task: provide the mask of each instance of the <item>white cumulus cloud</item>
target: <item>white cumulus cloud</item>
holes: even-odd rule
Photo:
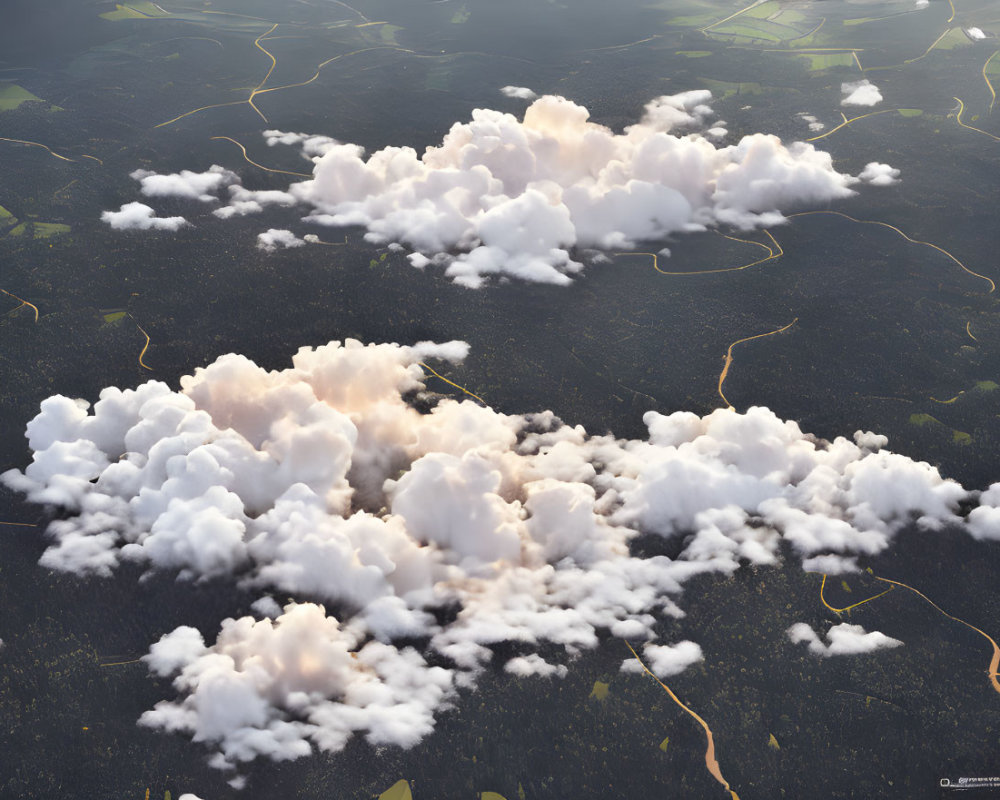
[[[101,220],[109,224],[115,230],[164,230],[175,231],[188,224],[185,218],[180,216],[164,217],[157,217],[154,209],[147,205],[137,202],[133,202],[122,205],[119,211],[104,211],[101,215]]]
[[[673,645],[658,645],[650,643],[645,644],[643,648],[643,660],[647,667],[659,678],[663,679],[680,674],[690,666],[703,660],[703,654],[700,646],[694,642],[686,640]],[[635,658],[623,660],[620,671],[638,673],[643,671],[642,666]]]
[[[842,83],[841,90],[844,96],[841,101],[841,106],[873,106],[881,102],[883,98],[877,86],[865,78],[859,81]]]
[[[893,185],[899,183],[900,170],[892,167],[887,164],[876,162],[869,162],[858,176],[862,182],[877,186],[884,186]]]
[[[803,121],[807,123],[810,132],[816,132],[824,130],[826,126],[823,122],[819,121],[817,117],[804,112],[800,112],[796,116]]]
[[[786,144],[774,136],[754,133],[727,147],[713,142],[728,135],[722,123],[711,123],[711,92],[700,90],[656,98],[647,104],[642,119],[620,134],[590,121],[587,109],[559,96],[542,96],[527,108],[522,119],[490,109],[475,109],[471,121],[455,123],[440,144],[419,154],[409,147],[390,147],[367,155],[359,145],[324,142],[322,148],[302,151],[314,162],[313,178],[292,184],[287,193],[311,210],[306,220],[323,225],[364,225],[373,243],[402,242],[416,251],[410,259],[414,266],[441,265],[452,280],[476,288],[491,276],[509,276],[531,281],[565,284],[583,267],[576,252],[579,248],[620,249],[675,233],[720,225],[748,228],[782,222],[781,209],[847,197],[859,179],[834,169],[830,155],[802,142]],[[306,135],[269,132],[268,143],[305,144]]]
[[[534,91],[526,87],[518,87],[509,85],[501,88],[501,93],[508,97],[527,100],[535,100],[538,96]]]
[[[236,174],[218,165],[212,165],[206,172],[200,173],[187,170],[172,174],[161,174],[141,169],[133,171],[129,176],[140,182],[140,190],[143,195],[149,197],[175,197],[198,200],[202,202],[211,202],[217,200],[216,193],[222,188],[238,181]]]
[[[132,389],[106,388],[94,405],[57,395],[46,399],[26,430],[33,461],[23,470],[9,470],[0,479],[35,502],[61,509],[48,527],[43,566],[82,575],[111,576],[124,561],[192,580],[227,580],[256,596],[246,615],[224,621],[214,638],[183,624],[154,643],[144,661],[153,673],[173,681],[174,694],[143,715],[141,724],[187,735],[211,748],[219,768],[256,758],[292,759],[317,750],[338,751],[356,734],[375,744],[413,745],[432,730],[436,716],[493,658],[496,644],[516,642],[520,653],[503,665],[513,675],[560,677],[568,660],[608,635],[646,643],[643,655],[656,675],[669,676],[702,659],[697,642],[652,643],[658,619],[682,615],[683,585],[694,576],[779,564],[785,552],[831,572],[857,568],[857,560],[884,551],[901,527],[961,524],[960,504],[975,498],[931,467],[885,450],[884,438],[866,432],[824,443],[763,408],[644,415],[648,436],[632,440],[592,435],[545,412],[509,416],[472,401],[424,396],[420,411],[409,401],[425,392],[421,362],[436,359],[459,362],[469,354],[466,342],[366,345],[350,340],[299,350],[285,370],[266,370],[233,353],[181,379],[179,390],[154,380]],[[628,542],[639,533],[683,540],[677,557],[631,555]],[[848,652],[860,634],[848,626],[831,635],[830,652]],[[982,496],[979,508],[993,508],[994,490]]]
[[[283,229],[272,229],[257,235],[258,248],[271,252],[281,248],[291,248],[304,246],[307,242],[303,239],[296,236],[293,232]]]
[[[889,649],[901,646],[902,642],[877,631],[866,632],[863,626],[843,623],[831,627],[827,633],[828,643],[824,643],[816,632],[807,623],[795,623],[786,631],[793,644],[806,643],[811,654],[823,657],[839,655],[853,655],[870,653],[882,649]]]
[[[747,229],[784,223],[783,209],[825,203],[852,195],[854,185],[890,185],[899,171],[884,164],[860,177],[836,171],[829,154],[805,142],[784,143],[776,136],[754,132],[727,146],[728,127],[713,116],[710,91],[698,90],[657,97],[646,104],[641,119],[620,133],[590,121],[588,109],[560,96],[535,97],[524,87],[503,87],[504,94],[533,100],[521,117],[489,109],[475,109],[469,122],[456,122],[440,142],[420,153],[409,147],[389,147],[367,154],[360,145],[343,143],[329,137],[273,130],[263,132],[268,146],[296,146],[313,173],[283,190],[250,190],[243,186],[236,174],[214,164],[208,171],[159,174],[144,169],[132,172],[144,195],[226,201],[211,213],[222,219],[261,213],[273,205],[305,208],[307,223],[334,226],[363,226],[371,243],[412,249],[408,259],[415,268],[439,267],[455,282],[475,289],[494,277],[565,285],[584,267],[583,259],[600,260],[602,251],[633,248],[640,242],[718,226]],[[870,104],[881,99],[875,86],[863,81],[844,85],[845,102]],[[133,213],[121,226],[166,228],[169,224]],[[804,114],[813,131],[822,124]],[[268,250],[271,231],[260,239]]]

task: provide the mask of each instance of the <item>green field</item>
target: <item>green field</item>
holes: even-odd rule
[[[99,14],[101,18],[115,21],[127,19],[139,19],[160,18],[170,16],[167,12],[147,0],[137,0],[139,1],[125,4],[116,4],[116,10]]]
[[[809,65],[808,69],[813,72],[826,70],[836,67],[850,67],[854,65],[854,58],[851,52],[844,53],[796,53],[799,58],[807,59]]]
[[[20,86],[12,83],[0,84],[0,112],[15,110],[20,107],[23,103],[31,101],[44,103],[47,102]]]
[[[760,83],[750,82],[732,82],[722,81],[705,78],[700,78],[699,81],[707,88],[711,90],[714,97],[725,99],[733,96],[752,95],[759,95],[765,90]]]

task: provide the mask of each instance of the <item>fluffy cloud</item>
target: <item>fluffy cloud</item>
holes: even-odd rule
[[[853,655],[870,653],[882,649],[889,649],[901,646],[903,642],[887,636],[880,632],[866,632],[862,626],[843,623],[831,627],[827,634],[828,644],[823,642],[815,631],[807,623],[796,623],[789,628],[787,634],[794,644],[807,643],[809,652],[816,656],[827,657],[838,655]]]
[[[682,588],[692,576],[777,564],[785,551],[832,572],[856,569],[857,559],[884,551],[903,525],[961,523],[956,513],[969,494],[928,465],[884,450],[885,438],[867,433],[823,443],[765,409],[645,415],[648,437],[632,440],[590,435],[547,412],[507,416],[470,400],[438,399],[424,393],[422,360],[466,358],[464,342],[366,345],[350,340],[299,350],[286,370],[268,371],[233,353],[182,379],[179,392],[156,380],[131,389],[106,388],[95,405],[54,395],[26,427],[33,463],[0,476],[5,484],[63,512],[48,528],[43,564],[55,570],[109,576],[125,561],[192,580],[227,579],[258,595],[251,615],[224,621],[213,642],[184,625],[154,643],[144,660],[154,674],[172,679],[176,695],[142,715],[143,725],[186,734],[212,747],[220,768],[261,756],[289,760],[315,750],[340,750],[354,734],[377,744],[413,745],[433,728],[435,715],[493,659],[494,645],[515,641],[521,654],[503,665],[513,675],[558,677],[567,673],[564,661],[608,636],[651,641],[658,618],[681,615]],[[669,677],[702,658],[696,642],[646,644],[644,655],[655,674]],[[677,558],[633,556],[628,543],[639,533],[680,540]],[[840,625],[824,652],[849,652],[862,633]],[[271,595],[296,598],[281,608]],[[994,509],[992,489],[979,506]],[[420,651],[399,641],[424,641]],[[859,641],[886,643],[867,633]]]
[[[516,657],[508,660],[504,666],[504,670],[519,677],[530,677],[534,676],[543,677],[564,677],[568,672],[568,667],[562,664],[556,665],[547,662],[535,653],[524,657]]]
[[[333,146],[339,143],[335,139],[325,136],[291,132],[285,132],[277,130],[267,130],[263,133],[267,146],[272,147],[279,145],[287,146],[296,145],[300,146],[303,156],[308,160],[315,156],[322,156]]]
[[[644,239],[659,239],[676,232],[723,224],[743,228],[782,222],[780,208],[847,197],[858,179],[836,171],[828,154],[802,142],[785,145],[777,137],[755,133],[730,146],[718,147],[711,140],[727,135],[724,126],[709,124],[711,93],[693,91],[650,101],[641,120],[620,134],[588,121],[588,110],[562,97],[543,96],[528,106],[523,119],[488,109],[474,110],[471,122],[454,124],[440,145],[419,154],[411,148],[389,147],[366,156],[358,145],[336,144],[315,160],[314,178],[291,185],[289,192],[314,210],[307,219],[323,225],[366,225],[371,242],[402,242],[415,249],[414,266],[441,263],[452,280],[471,287],[480,286],[491,274],[564,285],[581,266],[572,253],[574,248],[622,249]]]
[[[644,240],[660,240],[675,233],[724,226],[746,229],[783,223],[782,209],[824,203],[849,196],[857,184],[888,185],[898,172],[885,164],[863,177],[837,172],[829,154],[801,141],[785,144],[775,136],[755,132],[730,145],[717,144],[729,135],[723,121],[712,121],[711,92],[702,89],[658,97],[646,104],[642,118],[619,133],[589,121],[589,110],[560,96],[535,97],[528,88],[504,86],[507,96],[533,100],[521,118],[490,109],[474,109],[471,121],[455,123],[440,144],[419,154],[411,147],[389,147],[367,155],[362,147],[321,136],[275,130],[264,131],[267,146],[295,146],[312,169],[312,176],[281,190],[252,191],[242,186],[236,174],[215,165],[202,174],[188,171],[166,175],[140,170],[133,173],[146,196],[186,197],[206,201],[229,199],[211,213],[222,219],[263,212],[270,204],[307,208],[306,223],[335,226],[364,226],[369,242],[410,247],[413,267],[440,266],[453,281],[475,289],[494,276],[565,285],[584,267],[581,258],[589,252],[627,249]],[[844,85],[847,103],[869,102],[879,92],[868,81]],[[137,218],[146,227],[164,227],[150,212]],[[266,250],[281,244],[268,230],[260,239]]]
[[[162,701],[140,718],[140,725],[190,733],[194,739],[217,745],[219,764],[247,761],[262,755],[277,760],[291,760],[310,753],[312,747],[333,752],[342,749],[350,737],[362,731],[372,744],[413,745],[433,729],[433,712],[453,694],[451,671],[429,666],[413,648],[397,648],[372,640],[361,646],[357,635],[346,631],[320,605],[291,603],[277,620],[245,618],[225,621],[213,647],[188,643],[190,629],[180,629],[163,637],[146,658],[152,671],[163,677],[174,675],[174,684],[184,697],[176,702]],[[173,657],[176,650],[189,650],[183,664]],[[181,631],[185,642],[178,646],[173,641]],[[161,657],[162,649],[170,650],[170,657]]]
[[[817,132],[825,129],[826,125],[820,121],[814,116],[801,111],[796,116],[806,123],[810,132]]]
[[[981,28],[975,27],[971,27],[964,29],[967,36],[974,41],[978,41],[987,38],[987,36]]]
[[[299,238],[289,230],[272,228],[265,232],[258,235],[258,248],[271,252],[281,248],[291,248],[303,246],[307,243],[306,240]]]
[[[976,539],[995,540],[1000,540],[1000,483],[994,483],[987,491],[983,492],[979,499],[979,505],[970,512],[968,519],[968,530]]]
[[[697,643],[685,640],[673,645],[657,645],[649,643],[643,647],[643,658],[646,665],[656,676],[662,679],[680,674],[690,666],[703,660],[703,652]],[[642,667],[636,659],[632,658],[622,662],[621,671],[639,673],[643,671]]]
[[[844,96],[841,102],[841,106],[873,106],[882,101],[883,98],[877,86],[865,78],[859,81],[842,83],[841,90]]]
[[[133,171],[129,176],[140,182],[142,195],[149,197],[175,197],[198,200],[202,202],[212,202],[217,200],[216,194],[221,188],[238,181],[238,176],[218,165],[212,165],[205,173],[198,173],[186,170],[172,174],[160,174],[142,169]]]
[[[858,177],[862,182],[877,186],[884,186],[893,185],[899,183],[900,170],[892,167],[887,164],[876,162],[870,162],[865,167]]]
[[[295,205],[296,201],[289,193],[277,190],[249,190],[237,183],[228,187],[230,196],[228,204],[212,211],[213,215],[222,219],[226,219],[236,216],[243,216],[262,212],[266,206],[275,205],[287,207]]]
[[[527,100],[534,100],[539,96],[529,88],[523,87],[518,87],[509,85],[501,88],[501,93],[508,97]]]
[[[137,201],[122,205],[119,211],[103,211],[100,220],[109,224],[113,229],[120,230],[136,229],[141,230],[164,230],[175,231],[188,224],[185,218],[180,216],[166,217],[157,217],[153,208]]]

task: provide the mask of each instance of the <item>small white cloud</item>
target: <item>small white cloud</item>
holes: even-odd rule
[[[553,665],[546,661],[536,654],[529,654],[528,656],[511,658],[504,665],[505,671],[520,677],[557,677],[561,678],[568,674],[568,668],[564,665]]]
[[[841,102],[841,106],[873,106],[882,101],[883,98],[877,86],[865,78],[859,81],[842,83],[841,90],[844,96]]]
[[[530,89],[525,87],[518,87],[509,85],[501,88],[501,93],[508,97],[526,100],[532,100],[536,99],[538,95]]]
[[[175,231],[188,224],[185,218],[180,216],[168,217],[157,217],[153,208],[138,202],[133,202],[122,205],[119,211],[104,211],[101,215],[101,220],[109,224],[115,230],[164,230]]]
[[[646,644],[643,649],[644,660],[651,671],[658,677],[662,679],[680,674],[690,666],[703,660],[703,654],[699,644],[686,640],[673,645],[664,645]]]
[[[982,540],[1000,540],[1000,483],[994,483],[979,497],[979,506],[972,510],[967,519],[967,529],[974,538]]]
[[[860,447],[874,452],[888,446],[888,437],[869,431],[857,430],[853,437],[856,444]],[[885,165],[874,165],[877,166],[887,166]]]
[[[834,626],[827,632],[828,644],[823,643],[814,630],[807,623],[795,623],[786,631],[793,644],[806,643],[811,654],[823,657],[829,657],[837,655],[851,655],[866,654],[882,649],[889,649],[902,646],[902,642],[877,631],[867,632],[862,626],[843,623]]]
[[[281,607],[273,597],[266,595],[251,604],[252,611],[260,615],[274,619],[281,615],[282,611]]]
[[[805,571],[810,572],[823,573],[829,575],[836,575],[854,573],[859,571],[856,557],[849,557],[833,554],[825,554],[802,560],[802,566]]]
[[[280,144],[285,146],[300,145],[304,155],[309,158],[322,155],[331,147],[339,143],[336,139],[326,136],[301,133],[284,132],[276,130],[267,130],[263,132],[267,146],[272,147]]]
[[[965,32],[969,38],[975,41],[981,40],[987,38],[986,33],[981,29],[977,27],[970,27],[965,29]]]
[[[820,121],[815,116],[802,112],[796,115],[802,120],[807,123],[810,132],[817,132],[825,129],[826,125]]]
[[[205,173],[198,173],[187,170],[172,174],[159,174],[146,170],[135,170],[129,176],[140,182],[142,195],[150,197],[173,197],[196,199],[202,202],[211,202],[217,200],[216,193],[224,187],[238,182],[239,178],[236,174],[218,165],[212,165]]]
[[[258,248],[269,252],[273,252],[280,248],[289,248],[300,247],[306,244],[305,240],[298,237],[292,232],[288,230],[272,228],[265,232],[258,234]]]
[[[887,186],[899,183],[900,170],[887,164],[876,162],[870,162],[865,167],[858,177],[860,181],[875,186]]]

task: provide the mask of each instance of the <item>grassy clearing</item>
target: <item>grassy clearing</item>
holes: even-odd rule
[[[36,239],[46,239],[51,238],[69,233],[72,228],[68,225],[57,223],[35,222],[22,222],[9,231],[9,235],[13,237],[28,237]]]
[[[797,57],[808,60],[808,69],[813,72],[817,72],[827,70],[836,67],[850,67],[854,66],[854,59],[851,53],[796,53]]]
[[[116,10],[99,14],[101,18],[113,21],[129,19],[140,19],[161,18],[171,16],[153,3],[145,0],[136,0],[138,1],[125,4],[116,4]]]
[[[940,50],[952,50],[960,47],[972,45],[972,41],[968,37],[961,28],[954,28],[947,33],[943,38],[939,40],[933,49]]]
[[[754,8],[725,23],[713,27],[705,33],[709,35],[729,39],[743,39],[775,43],[802,39],[814,25],[805,23],[806,17],[800,12],[793,10],[782,10],[776,2],[768,2]]]
[[[402,27],[389,24],[380,26],[379,30],[381,41],[386,44],[394,46],[399,46],[396,37],[397,32],[403,29]]]
[[[711,90],[714,97],[725,99],[735,96],[750,95],[758,95],[764,92],[764,88],[760,83],[750,82],[731,82],[721,81],[705,78],[699,78],[699,80],[707,88]]]
[[[844,20],[842,24],[846,27],[856,26],[865,24],[882,19],[880,18],[862,17],[864,18],[857,18]]]
[[[12,111],[18,109],[23,103],[33,101],[47,104],[47,102],[20,86],[12,83],[0,83],[0,112],[5,111]],[[51,106],[51,110],[62,110],[55,106]]]
[[[672,26],[683,27],[703,27],[709,25],[719,17],[714,13],[706,13],[704,14],[679,16],[668,19],[667,24]]]
[[[0,205],[0,230],[5,230],[17,225],[19,219],[15,216],[7,209]]]

